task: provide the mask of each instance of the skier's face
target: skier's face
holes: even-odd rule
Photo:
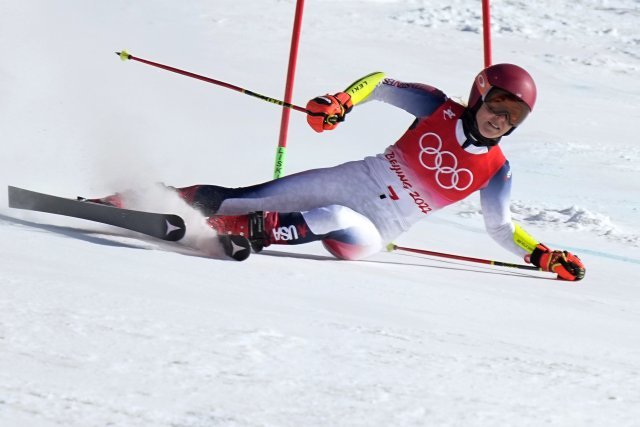
[[[486,103],[482,103],[476,114],[476,120],[479,132],[484,138],[494,139],[498,138],[510,131],[512,127],[508,121],[508,116],[505,114],[497,114],[489,109]]]

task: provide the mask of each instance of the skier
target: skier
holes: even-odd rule
[[[553,250],[539,242],[511,220],[509,205],[511,178],[509,163],[498,145],[502,137],[511,134],[526,118],[533,109],[536,99],[536,85],[527,71],[513,64],[496,64],[481,71],[474,80],[466,107],[450,99],[438,89],[424,84],[404,83],[385,77],[363,102],[381,101],[403,109],[417,118],[397,142],[378,155],[328,168],[310,170],[250,187],[230,188],[211,185],[198,185],[175,189],[182,198],[207,216],[208,224],[220,234],[239,234],[247,236],[256,250],[271,244],[299,244],[321,240],[328,251],[338,258],[351,260],[364,258],[378,251],[417,221],[446,206],[464,199],[479,190],[483,216],[488,234],[503,247],[546,271],[552,271],[565,280],[581,280],[585,274],[584,265],[578,257],[567,251]],[[309,125],[317,132],[335,129],[353,107],[349,93],[340,92],[313,98],[307,105]],[[94,201],[122,206],[122,201],[117,194]]]

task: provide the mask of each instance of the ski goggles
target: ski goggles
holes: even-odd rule
[[[520,99],[510,93],[498,88],[494,88],[484,97],[484,102],[490,112],[495,115],[505,115],[510,126],[516,127],[524,121],[530,112],[529,107]]]

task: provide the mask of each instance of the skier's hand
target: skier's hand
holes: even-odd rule
[[[525,258],[525,260],[541,268],[545,271],[555,272],[561,280],[576,281],[583,279],[585,274],[585,268],[581,260],[575,255],[567,251],[552,250],[543,244],[538,244],[531,254]]]
[[[345,115],[350,112],[353,107],[350,95],[344,92],[339,92],[334,95],[326,95],[317,97],[309,101],[306,106],[307,112],[307,123],[317,132],[322,132],[325,130],[333,130],[341,122],[345,120]]]

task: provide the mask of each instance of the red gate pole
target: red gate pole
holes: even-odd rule
[[[284,98],[285,103],[290,103],[292,99],[293,87],[296,67],[299,42],[302,19],[304,4],[304,0],[297,0],[291,43],[288,69],[285,93]],[[290,111],[288,108],[283,108],[281,119],[280,135],[277,149],[274,168],[274,179],[280,178],[283,174],[286,157],[286,149]]]
[[[492,63],[492,52],[491,39],[490,16],[490,0],[482,0],[483,29],[484,49],[484,64],[485,68],[490,66]]]

